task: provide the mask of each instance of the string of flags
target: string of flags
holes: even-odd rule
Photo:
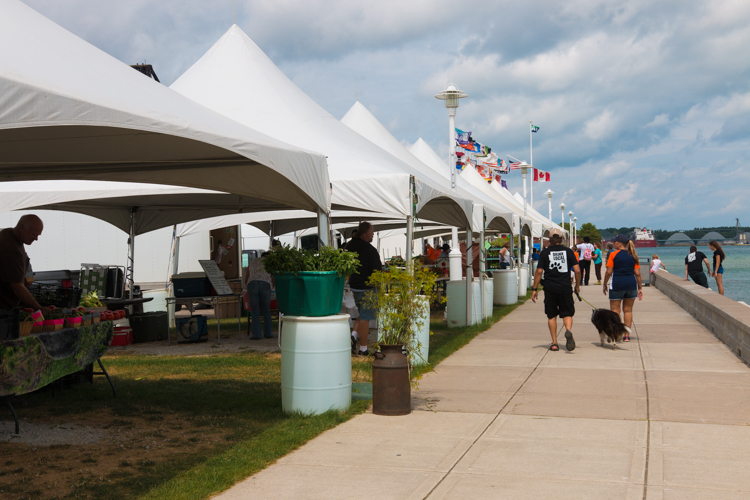
[[[461,171],[468,167],[474,168],[488,183],[495,179],[503,188],[508,189],[506,181],[502,180],[501,175],[509,174],[511,170],[521,169],[521,161],[509,155],[507,164],[494,153],[491,148],[474,140],[470,131],[466,131],[456,128],[456,142],[455,146],[456,158],[456,168]],[[538,182],[550,182],[550,173],[532,167],[532,180]],[[531,125],[531,133],[538,133],[540,127]]]
[[[472,137],[470,131],[464,131],[456,128],[456,143],[455,148],[457,160],[456,161],[456,169],[462,170],[468,167],[474,167],[486,181],[490,182],[493,178],[501,183],[500,174],[507,174],[509,171],[503,160],[498,158],[496,154],[492,152],[490,147],[475,141]]]

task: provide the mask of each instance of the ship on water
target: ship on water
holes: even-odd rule
[[[657,241],[654,236],[651,230],[644,228],[636,228],[632,234],[631,232],[631,240],[633,241],[636,248],[650,248],[657,247]]]

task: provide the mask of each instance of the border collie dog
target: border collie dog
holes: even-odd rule
[[[601,346],[604,346],[606,336],[607,343],[612,343],[614,351],[618,342],[622,342],[623,336],[630,331],[621,321],[619,314],[607,309],[596,309],[592,312],[591,321],[598,330],[601,342]]]

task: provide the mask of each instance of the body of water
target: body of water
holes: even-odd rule
[[[723,262],[724,272],[724,280],[725,296],[737,301],[742,301],[750,304],[750,245],[739,245],[737,246],[722,246],[727,259]],[[684,260],[689,252],[689,247],[660,247],[656,248],[641,248],[637,249],[639,257],[651,257],[655,252],[659,256],[669,272],[684,278],[685,274],[685,265]],[[711,263],[713,257],[713,253],[708,246],[699,246],[698,250],[704,253]],[[714,278],[708,278],[709,286],[712,290],[717,291],[716,282]]]

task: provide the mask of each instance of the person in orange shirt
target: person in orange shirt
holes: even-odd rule
[[[643,296],[639,262],[633,242],[626,235],[618,235],[614,242],[614,251],[609,252],[607,262],[607,268],[603,283],[603,292],[606,296],[609,291],[610,306],[611,310],[619,314],[622,306],[623,322],[629,332],[623,340],[629,343],[633,317],[633,307],[636,297],[641,301]]]

